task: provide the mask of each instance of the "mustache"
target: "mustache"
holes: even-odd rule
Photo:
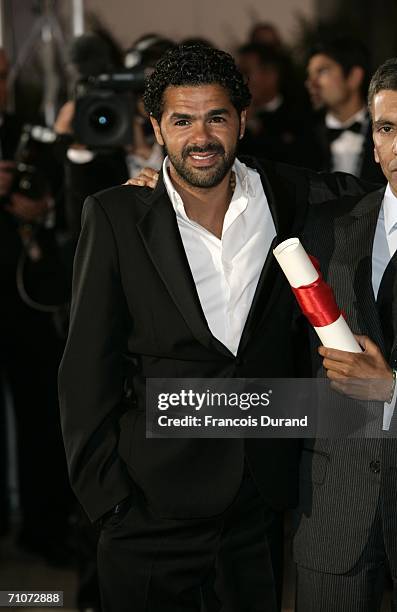
[[[182,159],[186,159],[190,154],[195,153],[218,153],[222,155],[225,153],[224,147],[219,143],[209,143],[204,146],[200,147],[201,146],[193,145],[187,146],[183,149],[182,154]]]

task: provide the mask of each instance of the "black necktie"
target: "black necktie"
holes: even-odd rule
[[[395,279],[395,275],[397,271],[397,258],[395,253],[384,272],[379,289],[377,299],[377,306],[381,323],[385,344],[386,356],[390,355],[394,342],[393,308],[393,292]]]
[[[331,143],[335,140],[342,134],[347,131],[350,131],[356,133],[362,133],[363,124],[359,122],[356,122],[351,125],[347,127],[343,128],[327,128],[327,135],[329,143]]]

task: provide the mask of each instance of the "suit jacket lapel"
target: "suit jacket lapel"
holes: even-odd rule
[[[391,354],[394,355],[397,349],[397,273],[395,272],[393,288],[392,316],[393,317],[392,322],[393,320],[394,338]],[[397,269],[397,250],[393,255],[392,262],[394,266],[396,272]],[[394,367],[396,364],[394,362]]]
[[[391,338],[391,346],[389,341],[390,354],[393,355],[397,347],[397,251],[396,251],[388,264],[383,276],[378,295],[377,303],[378,307],[381,307],[382,301],[384,306],[386,306],[386,324],[389,330],[389,334],[386,335]]]
[[[349,214],[337,219],[335,231],[342,229],[345,242],[341,241],[340,248],[343,252],[344,259],[347,260],[349,272],[352,276],[352,285],[354,289],[356,302],[355,307],[366,327],[369,336],[384,349],[384,340],[372,285],[372,254],[377,220],[384,193],[384,187],[363,197]]]
[[[277,188],[280,181],[272,171],[272,166],[268,166],[265,173],[261,167],[254,163],[250,163],[260,174],[263,187],[276,229],[276,236],[271,244],[261,272],[251,306],[239,344],[238,354],[244,350],[253,334],[255,329],[263,319],[270,312],[275,300],[282,285],[283,279],[278,265],[273,254],[273,250],[277,244],[287,238],[291,227],[291,211],[288,205],[295,201],[295,193],[279,192]],[[274,191],[275,186],[277,190],[277,197]],[[292,186],[294,192],[296,187]]]
[[[155,190],[143,189],[136,195],[147,204],[148,210],[137,224],[137,228],[150,257],[174,302],[197,340],[209,349],[216,350],[226,356],[232,356],[231,352],[219,341],[212,334],[208,326],[199,298],[183,245],[174,211],[165,188],[161,173]]]

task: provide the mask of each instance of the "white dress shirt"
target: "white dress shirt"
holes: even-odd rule
[[[386,268],[390,260],[397,248],[397,198],[393,193],[388,183],[379,214],[375,233],[372,256],[372,284],[375,297],[377,297],[382,278]],[[389,429],[391,419],[394,409],[397,397],[397,384],[391,404],[384,403],[384,429]]]
[[[184,247],[204,314],[212,334],[226,346],[233,354],[237,354],[239,343],[252,302],[264,262],[276,233],[275,227],[259,175],[256,171],[236,160],[233,167],[236,178],[236,185],[233,196],[225,216],[220,239],[187,216],[182,199],[173,185],[168,172],[169,161],[167,156],[163,164],[164,183],[175,211],[178,225]]]
[[[325,118],[325,123],[327,128],[336,129],[346,129],[357,122],[363,125],[361,133],[357,133],[349,131],[344,132],[330,144],[331,157],[332,163],[331,171],[341,171],[356,175],[358,174],[368,123],[368,119],[366,109],[364,108],[359,111],[346,122],[341,122],[328,112]]]
[[[397,197],[393,193],[389,183],[386,188],[383,204],[384,212],[384,219],[390,258],[392,257],[397,249]]]

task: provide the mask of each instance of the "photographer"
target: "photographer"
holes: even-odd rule
[[[83,202],[89,194],[125,182],[128,177],[137,175],[143,167],[149,166],[160,169],[163,158],[162,150],[155,141],[151,127],[141,101],[144,71],[151,68],[165,51],[173,45],[171,41],[154,36],[137,41],[126,55],[126,67],[116,63],[108,39],[91,32],[75,39],[70,50],[71,69],[78,93],[76,100],[70,100],[60,110],[54,128],[63,146],[66,191],[65,196],[65,207],[68,226],[73,242],[77,241],[80,230],[80,219]],[[115,80],[104,86],[96,84],[100,79],[100,75],[115,76]],[[123,85],[118,77],[131,74],[131,85]],[[112,120],[122,127],[112,130]],[[101,93],[106,101],[101,105]],[[105,115],[108,109],[112,116]]]
[[[122,149],[116,148],[109,150],[93,151],[87,148],[84,144],[80,144],[74,134],[75,100],[68,100],[60,110],[53,128],[58,136],[57,146],[59,159],[63,163],[65,182],[64,203],[67,229],[71,239],[71,257],[73,257],[74,248],[80,229],[80,220],[82,203],[89,193],[101,190],[124,181],[127,174],[127,170]],[[102,73],[108,73],[121,68],[121,53],[110,39],[94,33],[90,33],[75,38],[69,50],[69,62],[68,69],[74,90],[81,81],[86,81],[90,76],[94,77]]]
[[[16,429],[20,519],[18,542],[20,548],[43,557],[50,563],[61,564],[67,562],[65,545],[71,496],[59,428],[56,377],[62,346],[53,323],[53,304],[65,299],[65,288],[62,284],[53,225],[54,210],[51,186],[44,176],[40,175],[32,165],[31,155],[34,151],[26,146],[28,139],[28,131],[22,132],[16,118],[5,112],[7,95],[6,84],[8,65],[4,52],[0,50],[0,98],[2,123],[0,133],[2,159],[0,163],[0,283],[2,294],[0,305],[0,369],[11,395]],[[6,486],[2,489],[2,512],[6,526],[9,509]],[[6,433],[3,427],[1,444],[4,459],[7,446]],[[3,484],[7,480],[4,471],[2,476]],[[2,465],[7,469],[5,460]]]

